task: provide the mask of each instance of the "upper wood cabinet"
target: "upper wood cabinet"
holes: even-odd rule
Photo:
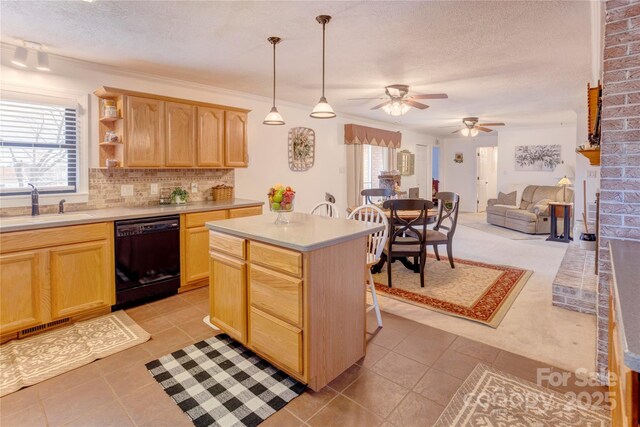
[[[225,111],[220,109],[205,107],[197,107],[197,158],[196,165],[202,167],[224,167],[224,127],[225,123],[224,119]]]
[[[107,160],[118,160],[118,167],[133,168],[155,168],[159,167],[176,168],[231,168],[248,166],[247,137],[248,110],[200,102],[106,87],[102,87],[94,92],[102,105],[116,105],[118,113],[117,117],[107,116],[99,118],[99,157],[100,167],[105,167]],[[114,132],[120,137],[120,141],[104,141],[106,132]]]
[[[125,134],[124,142],[126,149],[125,165],[132,167],[156,167],[164,165],[164,152],[165,144],[164,137],[163,114],[164,102],[152,99],[128,96],[125,105]]]
[[[247,137],[247,114],[242,112],[226,111],[225,114],[225,165],[231,167],[244,167],[248,166]]]
[[[165,165],[171,167],[190,167],[194,166],[195,160],[195,149],[196,133],[195,129],[196,119],[196,107],[186,104],[170,102],[165,102]]]

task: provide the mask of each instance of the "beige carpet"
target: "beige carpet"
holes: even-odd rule
[[[479,322],[495,328],[499,325],[523,286],[531,275],[531,271],[509,266],[503,266],[458,259],[454,259],[456,268],[452,269],[445,256],[440,262],[429,256],[425,268],[425,287],[421,288],[419,274],[407,269],[398,260],[392,264],[392,288],[388,288],[386,265],[381,273],[374,275],[377,291],[389,297],[407,302],[433,310]]]
[[[23,387],[35,384],[87,364],[97,359],[103,358],[149,340],[150,335],[139,326],[122,310],[113,313],[19,340],[14,340],[0,346],[0,397],[13,392]]]
[[[486,223],[474,222],[459,222],[460,225],[472,228],[500,237],[506,238],[512,240],[545,240],[549,235],[533,235]]]
[[[519,426],[526,427],[579,427],[604,427],[610,425],[609,412],[605,409],[576,404],[575,399],[505,373],[482,364],[478,364],[456,393],[436,423],[435,427]]]

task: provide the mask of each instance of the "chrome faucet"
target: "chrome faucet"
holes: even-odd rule
[[[31,205],[32,209],[31,215],[34,216],[39,215],[39,194],[38,190],[36,186],[30,183],[27,184],[32,187],[31,195],[32,207]]]
[[[59,214],[63,214],[64,212],[64,204],[66,201],[67,200],[63,199],[59,202]]]

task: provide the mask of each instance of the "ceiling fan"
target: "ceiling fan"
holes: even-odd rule
[[[386,113],[392,116],[399,116],[403,115],[413,107],[422,110],[429,108],[429,106],[425,104],[415,101],[418,99],[445,99],[449,97],[444,93],[438,94],[418,94],[408,96],[409,89],[409,85],[394,84],[385,87],[385,93],[386,97],[362,98],[352,98],[348,100],[381,99],[385,99],[386,101],[371,108],[371,110],[374,110],[382,108]]]
[[[462,119],[464,127],[453,132],[453,134],[460,132],[464,136],[470,136],[474,137],[478,135],[480,131],[485,132],[491,132],[494,130],[489,128],[489,126],[505,126],[505,123],[478,123],[479,119],[478,117],[466,117]]]

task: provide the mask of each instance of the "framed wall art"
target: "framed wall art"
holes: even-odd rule
[[[561,164],[561,145],[557,144],[552,145],[537,145],[515,146],[515,171],[545,171],[547,172],[554,171],[557,165]]]
[[[289,166],[292,171],[305,171],[313,167],[315,159],[315,133],[312,129],[303,127],[296,127],[289,130],[288,139],[288,158]]]

